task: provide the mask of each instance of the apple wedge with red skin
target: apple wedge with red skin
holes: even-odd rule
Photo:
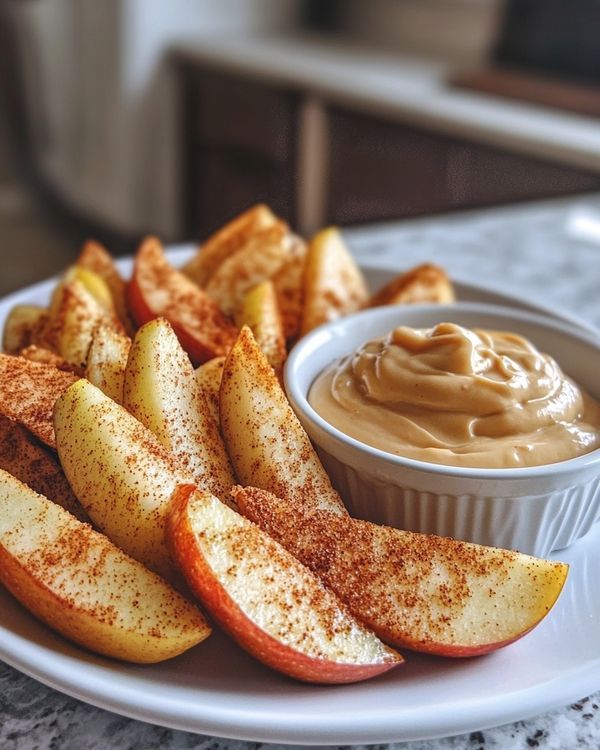
[[[383,526],[322,510],[311,510],[288,503],[263,490],[237,487],[232,492],[241,511],[320,577],[344,602],[352,614],[385,641],[409,649],[443,656],[462,657],[487,653],[509,644],[526,634],[546,616],[559,596],[568,572],[567,564],[535,558],[521,553]]]
[[[355,620],[332,592],[324,586],[317,577],[258,527],[207,492],[199,491],[192,485],[182,485],[173,494],[167,525],[167,538],[172,555],[192,591],[216,621],[248,652],[267,666],[301,681],[320,683],[347,683],[368,679],[389,670],[403,661],[399,654],[385,645],[372,633]]]
[[[198,365],[214,357],[226,354],[236,339],[237,329],[216,303],[207,296],[204,291],[182,273],[169,264],[159,241],[155,238],[149,237],[143,241],[136,255],[133,274],[127,289],[127,298],[129,309],[138,327],[158,317],[168,320],[193,363]]]

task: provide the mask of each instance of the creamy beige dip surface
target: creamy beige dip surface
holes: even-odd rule
[[[494,468],[510,468],[548,464],[572,458],[600,447],[600,404],[584,393],[561,370],[555,360],[537,350],[529,341],[513,333],[467,329],[452,323],[441,323],[433,328],[418,330],[400,326],[383,338],[368,342],[355,353],[334,364],[318,376],[309,392],[309,402],[324,419],[351,437],[388,452],[420,460],[449,465]]]

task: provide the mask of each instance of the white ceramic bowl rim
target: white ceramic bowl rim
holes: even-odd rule
[[[508,468],[492,468],[462,467],[428,462],[393,454],[371,446],[347,435],[322,418],[308,402],[307,395],[292,374],[298,365],[298,361],[306,349],[315,346],[315,341],[336,327],[353,325],[366,316],[389,315],[390,305],[359,312],[341,319],[323,324],[302,338],[293,348],[285,364],[284,379],[287,392],[294,407],[319,428],[333,438],[378,460],[384,460],[394,465],[446,476],[495,480],[524,479],[554,476],[581,470],[589,471],[596,467],[600,473],[600,449],[563,461],[530,467]],[[492,304],[459,302],[448,305],[410,305],[411,311],[440,312],[440,321],[451,320],[452,313],[457,311],[478,312],[517,319],[560,331],[590,347],[600,351],[600,330],[596,337],[591,330],[577,329],[573,325],[546,316]]]

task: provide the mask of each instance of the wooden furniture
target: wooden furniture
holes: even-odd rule
[[[577,193],[600,188],[600,174],[549,162],[417,127],[334,104],[308,90],[222,71],[188,57],[179,62],[185,128],[182,151],[185,204],[184,229],[188,236],[202,238],[249,205],[263,200],[305,234],[327,223],[351,224]]]

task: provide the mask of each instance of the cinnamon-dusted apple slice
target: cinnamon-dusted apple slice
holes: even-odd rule
[[[128,287],[128,306],[136,322],[140,326],[157,317],[163,317],[168,320],[193,363],[197,365],[214,357],[226,354],[236,338],[237,329],[212,299],[192,281],[169,264],[158,239],[150,237],[143,242],[136,255],[133,276]]]
[[[85,379],[81,379],[68,389],[57,401],[54,412],[57,450],[65,473],[76,496],[96,526],[129,555],[169,580],[176,580],[164,537],[165,520],[170,498],[177,485],[192,482],[191,477],[150,431],[122,407]]]
[[[118,403],[123,403],[123,390],[126,367],[131,346],[131,339],[110,326],[100,325],[94,331],[86,362],[85,375],[88,380],[99,388],[107,395]]]
[[[418,266],[394,278],[374,295],[369,302],[370,307],[385,305],[402,304],[437,303],[442,304],[455,302],[455,293],[451,282],[445,270],[433,264],[427,263]]]
[[[216,424],[220,425],[219,403],[220,399],[219,393],[225,359],[225,357],[218,357],[210,360],[199,367],[195,371],[197,383],[205,403],[210,411]]]
[[[339,495],[334,489],[307,435],[291,407],[275,373],[257,344],[249,328],[245,325],[225,361],[220,390],[221,429],[236,475],[241,483],[262,487],[295,504],[328,509],[341,514],[347,513]]]
[[[57,398],[61,395],[79,378],[75,375],[47,364],[30,361],[24,358],[10,355],[0,354],[0,414],[21,424],[46,445],[55,448],[56,444],[52,416],[52,411]]]
[[[20,357],[24,358],[30,361],[54,367],[58,369],[73,373],[77,375],[82,375],[82,369],[79,367],[70,363],[58,354],[46,348],[32,344],[23,349],[18,353]]]
[[[566,564],[536,558],[516,552],[382,526],[324,511],[310,511],[290,504],[259,488],[234,489],[234,497],[240,509],[321,578],[340,598],[354,615],[384,640],[398,646],[439,655],[461,657],[487,653],[513,642],[527,633],[547,615],[559,596],[569,570]]]
[[[125,373],[123,399],[124,407],[155,434],[161,444],[184,466],[198,486],[210,492],[226,502],[231,502],[230,490],[235,481],[231,464],[221,436],[218,422],[214,418],[212,408],[198,385],[194,368],[166,319],[159,318],[146,324],[139,329],[134,339]]]
[[[52,349],[68,362],[84,369],[94,332],[98,326],[105,325],[120,330],[121,325],[116,316],[108,288],[100,277],[85,269],[71,269],[55,291],[50,308],[48,323],[43,336],[50,344]]]
[[[288,226],[283,222],[278,220],[275,224],[255,234],[238,250],[223,261],[204,286],[207,295],[213,299],[226,314],[234,316],[240,307],[247,292],[258,284],[276,274],[284,265],[289,257],[293,243]]]
[[[245,296],[240,309],[236,317],[236,324],[241,328],[244,324],[249,326],[257,343],[262,350],[269,363],[280,378],[287,355],[286,342],[276,294],[272,282],[267,279],[250,290]]]
[[[258,204],[244,212],[221,228],[205,241],[192,259],[181,270],[200,287],[204,287],[217,268],[231,255],[241,248],[256,234],[278,222],[277,218],[265,204]]]
[[[299,334],[303,311],[304,301],[304,282],[307,246],[303,239],[291,233],[291,245],[287,259],[282,268],[271,278],[275,291],[281,316],[285,340],[294,341]]]
[[[366,282],[361,271],[348,250],[338,229],[333,226],[319,231],[309,243],[305,270],[304,307],[301,328],[302,336],[321,324],[356,311],[365,305],[368,299],[368,291]]]
[[[127,307],[126,298],[126,284],[119,272],[109,252],[99,243],[93,240],[85,242],[76,263],[76,267],[87,269],[103,279],[109,290],[116,313],[127,335],[131,337],[135,332],[135,328]]]
[[[163,580],[126,555],[87,524],[82,523],[62,508],[32,490],[7,473],[0,470],[0,580],[19,601],[37,617],[68,638],[98,653],[123,660],[141,663],[155,663],[178,655],[205,639],[210,633],[210,628],[197,608],[175,591]]]
[[[88,521],[89,518],[77,500],[54,453],[44,447],[32,437],[28,430],[4,416],[0,416],[0,469],[6,471],[41,495],[60,505],[82,521]]]
[[[168,537],[172,553],[190,588],[217,622],[244,648],[263,663],[298,680],[322,683],[343,683],[368,679],[388,670],[400,663],[403,659],[352,618],[334,595],[306,568],[256,526],[211,495],[188,486],[179,488],[174,497],[168,527]]]
[[[42,333],[47,324],[48,316],[47,308],[35,305],[21,304],[13,307],[9,312],[4,325],[2,344],[4,352],[11,354],[17,354],[20,350],[33,344],[41,344]]]

